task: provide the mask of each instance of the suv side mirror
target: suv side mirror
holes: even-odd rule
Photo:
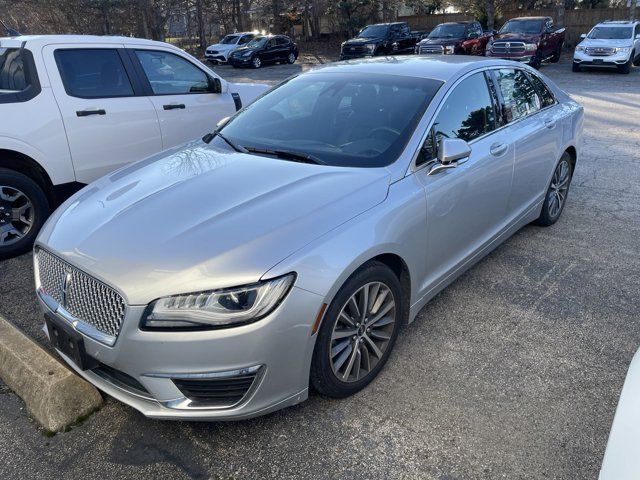
[[[585,39],[587,35],[588,34],[583,33],[581,35],[580,33],[580,38],[583,39]]]
[[[222,86],[221,81],[219,78],[215,77],[209,77],[209,92],[211,93],[215,93],[217,94],[222,93]]]

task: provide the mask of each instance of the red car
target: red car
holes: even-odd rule
[[[529,64],[535,68],[539,68],[544,59],[555,63],[559,61],[565,36],[565,28],[555,29],[552,17],[521,17],[508,20],[488,44],[486,54],[487,56],[513,60]]]
[[[485,55],[486,46],[492,35],[483,32],[482,28],[479,22],[475,21],[466,21],[464,22],[453,22],[440,24],[434,28],[427,37],[417,44],[415,50],[415,54],[449,54],[472,55]]]

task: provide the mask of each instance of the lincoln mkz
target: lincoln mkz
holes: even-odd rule
[[[216,420],[252,417],[302,402],[311,389],[330,397],[344,397],[359,391],[377,376],[389,358],[402,324],[410,323],[431,298],[498,245],[526,224],[553,225],[562,213],[581,148],[583,109],[547,78],[528,66],[509,61],[458,56],[433,58],[415,57],[358,60],[327,65],[287,80],[235,114],[205,138],[126,166],[80,190],[60,207],[43,227],[35,246],[36,289],[45,313],[46,330],[59,355],[86,380],[150,417]]]

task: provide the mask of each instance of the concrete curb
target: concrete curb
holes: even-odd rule
[[[103,400],[97,389],[74,373],[0,315],[0,375],[9,388],[24,400],[30,414],[49,432],[60,431],[82,419],[100,407]]]

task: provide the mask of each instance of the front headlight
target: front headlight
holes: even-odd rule
[[[247,51],[241,54],[242,57],[247,57],[251,56],[252,52],[251,51]]]
[[[270,314],[282,301],[291,289],[295,279],[295,274],[291,273],[284,276],[244,286],[226,289],[207,291],[164,297],[152,302],[147,309],[140,327],[150,329],[179,328],[212,328],[237,325],[256,321]]]
[[[374,44],[366,44],[365,47],[367,51],[367,52],[372,53],[375,51],[376,45]]]
[[[454,54],[455,48],[454,46],[445,46],[443,49],[443,53],[446,54]]]
[[[583,46],[578,45],[575,50],[578,52],[585,52],[585,47]]]
[[[615,53],[627,53],[629,52],[631,48],[629,47],[619,47],[615,49]]]
[[[525,49],[525,51],[536,50],[538,47],[538,45],[534,43],[525,43],[524,47]]]

